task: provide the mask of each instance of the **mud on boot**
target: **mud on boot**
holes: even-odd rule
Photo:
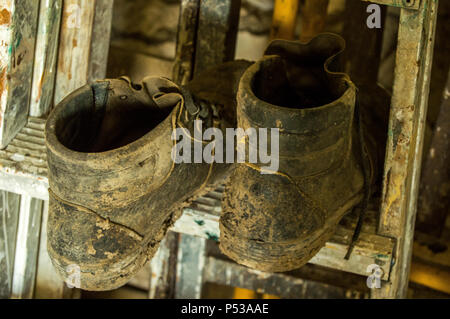
[[[279,128],[279,168],[277,172],[263,172],[263,163],[250,163],[236,164],[226,186],[222,203],[222,215],[220,221],[220,248],[224,254],[239,263],[262,271],[277,272],[287,271],[301,267],[317,253],[332,236],[341,218],[363,199],[365,181],[355,125],[355,103],[357,90],[347,74],[335,72],[339,66],[337,59],[346,44],[341,37],[331,34],[321,34],[306,44],[282,40],[276,40],[270,44],[263,58],[247,69],[240,81],[237,99],[237,112],[238,126],[244,128]]]
[[[222,130],[231,125],[235,116],[235,93],[240,76],[247,66],[247,62],[240,61],[214,69],[183,89],[164,78],[155,77],[145,78],[141,84],[134,84],[126,78],[99,81],[76,90],[62,101],[50,114],[45,131],[49,170],[49,194],[48,249],[52,262],[60,275],[73,285],[86,290],[110,290],[124,285],[154,254],[168,229],[179,216],[187,200],[200,196],[222,181],[229,169],[228,164],[187,163],[175,164],[170,155],[175,142],[172,138],[173,129],[183,127],[192,132],[194,120],[203,120],[203,128],[216,127]],[[72,282],[74,269],[80,271],[78,281]],[[201,81],[209,82],[210,86],[199,89]],[[220,85],[226,88],[226,92],[215,92]]]

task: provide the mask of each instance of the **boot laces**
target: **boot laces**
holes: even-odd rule
[[[357,118],[357,122],[358,130],[360,151],[363,169],[364,187],[364,195],[363,200],[357,209],[359,208],[359,214],[356,226],[348,249],[346,254],[344,258],[348,261],[358,240],[360,235],[370,199],[371,195],[371,184],[370,177],[373,173],[373,169],[369,153],[368,153],[366,144],[365,142],[361,108],[359,101],[357,96],[355,107],[355,114]]]

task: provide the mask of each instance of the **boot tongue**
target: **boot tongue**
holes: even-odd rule
[[[149,104],[161,110],[166,111],[175,107],[182,99],[182,95],[179,87],[174,83],[166,78],[149,76],[143,79],[142,82],[147,94],[149,98]]]
[[[209,110],[205,109],[195,102],[188,88],[185,86],[180,87],[168,79],[157,77],[148,77],[143,80],[143,82],[148,94],[151,98],[153,103],[161,110],[165,111],[169,109],[171,110],[183,100],[184,105],[183,106],[185,111],[187,111],[188,115],[183,117],[185,123],[184,124],[189,126],[192,119],[198,117],[198,115],[203,115],[204,119],[210,118]],[[206,111],[206,115],[203,111]]]

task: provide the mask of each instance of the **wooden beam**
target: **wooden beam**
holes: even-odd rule
[[[62,6],[63,0],[40,0],[39,23],[37,35],[32,87],[32,91],[30,103],[30,116],[39,117],[46,115],[53,106],[53,100],[56,72],[56,65],[58,48]]]
[[[34,294],[35,282],[37,267],[37,262],[42,213],[43,205],[43,201],[29,197],[31,196],[22,195],[20,203],[19,224],[17,234],[12,290],[12,298],[27,299],[33,298]]]
[[[429,91],[438,4],[438,0],[422,0],[419,11],[401,9],[396,61],[395,78],[390,116],[381,208],[379,226],[379,234],[397,239],[397,243],[394,255],[395,262],[392,268],[389,282],[383,283],[381,289],[373,289],[373,296],[383,298],[406,298],[415,222],[418,189]]]
[[[290,40],[294,39],[298,12],[299,6],[299,0],[275,0],[272,24],[270,38],[273,39],[279,38],[280,39],[286,39]]]
[[[57,70],[54,102],[57,104],[68,94],[87,83],[106,76],[106,69],[110,38],[110,33],[112,18],[112,12],[113,0],[65,0],[63,8]]]
[[[239,287],[255,291],[259,293],[264,293],[286,298],[314,299],[319,298],[358,299],[366,297],[367,294],[357,291],[334,286],[332,285],[294,277],[283,273],[268,273],[250,269],[232,262],[222,260],[212,257],[207,257],[204,273],[205,281],[228,286]]]
[[[206,239],[183,234],[181,234],[179,243],[176,273],[176,281],[175,298],[180,299],[200,299],[204,281],[203,276],[206,259]]]
[[[180,6],[180,11],[178,27],[175,59],[173,69],[173,80],[180,85],[184,85],[192,79],[194,69],[196,41],[197,37],[198,20],[200,7],[200,0],[182,0]]]
[[[0,299],[7,299],[11,296],[13,277],[14,262],[16,247],[16,239],[20,205],[20,195],[4,191],[0,191],[0,271]]]
[[[89,67],[88,63],[91,43],[93,21],[94,19],[95,1],[89,0],[68,0],[64,2],[62,17],[59,51],[54,102],[57,104],[69,93],[87,83],[87,78]]]
[[[92,82],[97,80],[106,78],[108,56],[109,52],[113,13],[113,8],[114,0],[95,0],[94,16],[91,42],[88,65],[89,67],[87,77],[87,82]]]
[[[314,37],[323,31],[325,27],[328,5],[330,0],[305,0],[303,4],[300,7],[300,18],[301,26],[300,41],[304,42],[308,42]]]
[[[171,232],[168,232],[162,241],[157,252],[150,262],[150,287],[148,295],[150,299],[171,299],[175,297],[176,274],[177,262],[177,255],[179,240],[179,234]]]
[[[31,75],[33,71],[33,64],[35,48],[39,1],[33,0],[5,0],[0,3],[0,149],[5,148],[8,144],[23,127],[26,123],[29,110],[29,103],[31,92]]]
[[[196,38],[195,58],[194,69],[194,75],[223,62],[234,60],[240,10],[241,0],[202,0],[200,3],[200,8],[198,20],[198,26]]]
[[[44,136],[44,132],[45,120],[43,119],[30,117],[26,126],[19,132],[14,140],[4,150],[0,150],[0,189],[19,194],[28,195],[32,197],[41,199],[48,200],[48,190],[47,163]]]

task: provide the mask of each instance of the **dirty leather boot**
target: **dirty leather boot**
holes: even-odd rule
[[[177,141],[171,139],[174,128],[186,128],[193,136],[194,120],[202,120],[203,128],[216,127],[221,130],[235,125],[235,96],[239,79],[249,62],[239,61],[220,66],[201,76],[199,80],[181,88],[169,80],[158,77],[145,78],[141,84],[134,84],[127,78],[98,81],[91,85],[86,85],[66,97],[50,114],[45,131],[49,171],[49,196],[48,251],[54,266],[62,277],[72,285],[87,290],[105,290],[114,289],[126,283],[155,253],[160,242],[169,228],[180,215],[182,209],[188,201],[207,192],[223,179],[229,168],[228,164],[188,163],[177,164],[172,160],[171,151]],[[200,84],[209,83],[207,87]]]
[[[237,108],[238,126],[244,128],[279,128],[279,141],[268,141],[272,143],[279,143],[279,168],[277,172],[264,172],[262,162],[237,164],[225,188],[220,221],[220,248],[224,254],[239,263],[262,271],[275,272],[287,271],[301,267],[320,250],[332,235],[340,219],[363,199],[365,178],[355,124],[355,103],[357,91],[355,86],[346,74],[336,72],[339,63],[337,59],[345,44],[343,39],[334,34],[321,34],[307,44],[276,39],[269,45],[264,57],[246,70],[240,82],[237,98]]]

